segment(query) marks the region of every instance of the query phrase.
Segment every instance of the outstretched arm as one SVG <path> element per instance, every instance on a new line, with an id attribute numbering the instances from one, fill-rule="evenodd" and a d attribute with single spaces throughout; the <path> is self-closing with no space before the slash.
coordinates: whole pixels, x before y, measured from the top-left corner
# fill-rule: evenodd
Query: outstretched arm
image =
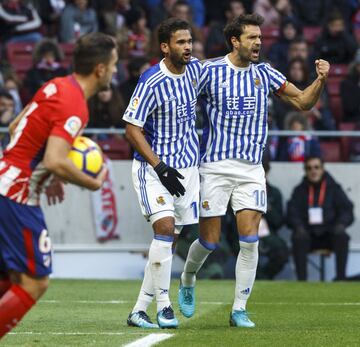
<path id="1" fill-rule="evenodd" d="M 291 83 L 288 83 L 279 96 L 282 100 L 290 104 L 296 108 L 300 110 L 308 110 L 312 108 L 317 102 L 320 96 L 326 82 L 330 67 L 330 64 L 324 60 L 320 59 L 315 61 L 317 77 L 310 86 L 303 90 L 299 90 L 296 86 Z"/>

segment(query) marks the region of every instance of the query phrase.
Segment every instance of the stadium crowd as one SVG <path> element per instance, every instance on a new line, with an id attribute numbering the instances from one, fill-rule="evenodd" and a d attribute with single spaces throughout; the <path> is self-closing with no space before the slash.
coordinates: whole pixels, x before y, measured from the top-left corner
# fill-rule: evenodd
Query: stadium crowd
<path id="1" fill-rule="evenodd" d="M 0 126 L 6 126 L 24 104 L 28 102 L 38 87 L 51 78 L 64 75 L 71 71 L 71 57 L 75 40 L 85 33 L 100 31 L 115 36 L 119 44 L 119 55 L 118 72 L 114 77 L 111 91 L 97 95 L 89 102 L 91 117 L 90 126 L 98 128 L 123 127 L 124 123 L 120 119 L 135 86 L 138 76 L 151 65 L 159 61 L 161 57 L 156 38 L 157 27 L 162 20 L 171 16 L 186 20 L 191 23 L 193 38 L 193 55 L 201 60 L 221 56 L 228 52 L 222 31 L 227 22 L 240 14 L 256 12 L 266 18 L 262 28 L 262 60 L 267 61 L 286 75 L 291 82 L 301 89 L 308 85 L 315 73 L 313 62 L 315 58 L 326 59 L 332 65 L 326 90 L 318 104 L 308 112 L 295 112 L 275 96 L 270 109 L 271 119 L 270 130 L 350 130 L 359 128 L 360 116 L 360 52 L 358 48 L 360 40 L 360 5 L 358 0 L 316 0 L 312 1 L 288 0 L 229 0 L 220 4 L 210 0 L 46 0 L 0 0 L 0 34 L 2 44 L 0 48 L 0 77 L 1 99 L 13 100 L 7 103 L 6 116 L 0 115 Z M 322 154 L 326 161 L 337 161 L 358 160 L 360 153 L 358 140 L 327 138 L 318 138 L 307 136 L 292 136 L 287 138 L 272 137 L 269 142 L 269 155 L 272 160 L 287 161 L 303 161 L 306 156 Z M 123 156 L 131 156 L 130 151 L 125 151 Z"/>

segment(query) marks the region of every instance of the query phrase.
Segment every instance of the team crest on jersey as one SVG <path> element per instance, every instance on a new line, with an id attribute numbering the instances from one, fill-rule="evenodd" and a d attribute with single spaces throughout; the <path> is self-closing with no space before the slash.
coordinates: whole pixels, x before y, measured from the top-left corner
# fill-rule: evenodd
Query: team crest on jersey
<path id="1" fill-rule="evenodd" d="M 130 108 L 134 111 L 138 106 L 139 104 L 139 97 L 134 97 L 131 102 Z"/>
<path id="2" fill-rule="evenodd" d="M 160 205 L 165 205 L 165 200 L 163 196 L 160 196 L 156 198 L 157 203 Z"/>
<path id="3" fill-rule="evenodd" d="M 259 78 L 254 78 L 254 83 L 255 87 L 260 89 L 262 87 L 261 82 Z"/>
<path id="4" fill-rule="evenodd" d="M 202 203 L 202 208 L 206 210 L 206 211 L 210 210 L 209 202 L 208 200 L 204 200 Z"/>
<path id="5" fill-rule="evenodd" d="M 196 79 L 193 79 L 191 83 L 192 83 L 192 85 L 196 90 L 197 86 L 197 82 Z"/>
<path id="6" fill-rule="evenodd" d="M 64 126 L 64 129 L 73 137 L 75 137 L 78 133 L 81 128 L 82 124 L 82 123 L 81 119 L 77 116 L 76 117 L 75 115 L 68 118 Z"/>

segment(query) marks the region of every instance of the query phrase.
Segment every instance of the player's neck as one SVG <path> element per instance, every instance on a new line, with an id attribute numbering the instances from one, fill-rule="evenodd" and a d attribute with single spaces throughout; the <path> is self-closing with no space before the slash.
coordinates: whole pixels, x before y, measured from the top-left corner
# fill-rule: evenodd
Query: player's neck
<path id="1" fill-rule="evenodd" d="M 93 81 L 92 78 L 87 76 L 85 77 L 75 73 L 73 75 L 75 79 L 78 83 L 82 90 L 86 99 L 87 100 L 96 93 L 97 89 L 97 85 L 96 81 Z"/>
<path id="2" fill-rule="evenodd" d="M 248 60 L 245 61 L 241 59 L 237 53 L 233 51 L 228 56 L 230 61 L 233 65 L 237 67 L 244 68 L 248 67 L 250 63 Z"/>
<path id="3" fill-rule="evenodd" d="M 176 74 L 183 74 L 185 71 L 186 66 L 184 65 L 174 65 L 171 61 L 171 60 L 166 57 L 165 56 L 164 63 L 166 67 L 171 73 Z"/>

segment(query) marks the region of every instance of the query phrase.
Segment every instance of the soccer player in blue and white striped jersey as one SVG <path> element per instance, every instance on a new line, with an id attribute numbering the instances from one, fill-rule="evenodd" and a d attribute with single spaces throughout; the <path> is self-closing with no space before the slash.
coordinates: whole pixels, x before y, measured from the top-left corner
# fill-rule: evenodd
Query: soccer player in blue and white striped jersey
<path id="1" fill-rule="evenodd" d="M 258 63 L 261 44 L 261 33 L 260 26 L 264 19 L 256 14 L 238 16 L 224 28 L 224 32 L 227 43 L 231 49 L 231 53 L 222 58 L 205 64 L 201 84 L 204 84 L 204 93 L 201 98 L 206 113 L 204 131 L 201 144 L 200 187 L 200 237 L 191 245 L 182 275 L 179 293 L 179 303 L 181 312 L 187 317 L 193 316 L 195 306 L 194 288 L 196 279 L 195 275 L 210 253 L 215 249 L 220 237 L 221 223 L 221 216 L 225 215 L 229 201 L 236 217 L 240 248 L 235 272 L 236 276 L 235 298 L 230 318 L 231 326 L 250 327 L 256 326 L 247 316 L 246 303 L 251 293 L 256 273 L 258 258 L 258 229 L 262 214 L 266 212 L 267 199 L 266 194 L 265 175 L 261 163 L 267 137 L 267 118 L 268 96 L 271 92 L 300 110 L 307 110 L 314 106 L 318 99 L 324 86 L 329 70 L 329 63 L 323 60 L 316 60 L 317 79 L 308 87 L 303 92 L 287 81 L 281 73 L 265 63 Z"/>
<path id="2" fill-rule="evenodd" d="M 160 328 L 174 328 L 178 326 L 169 298 L 169 293 L 172 257 L 172 244 L 175 233 L 179 233 L 183 225 L 198 223 L 199 185 L 199 141 L 195 126 L 195 109 L 199 88 L 202 65 L 198 60 L 191 57 L 192 41 L 189 24 L 179 19 L 171 18 L 160 24 L 158 35 L 161 49 L 165 57 L 160 63 L 147 70 L 140 78 L 123 118 L 127 122 L 126 135 L 136 151 L 132 170 L 133 180 L 143 214 L 152 224 L 154 231 L 154 238 L 149 249 L 149 261 L 145 269 L 144 279 L 137 302 L 128 318 L 128 325 L 147 328 L 156 328 L 146 313 L 146 309 L 155 295 L 157 303 L 157 320 Z"/>

